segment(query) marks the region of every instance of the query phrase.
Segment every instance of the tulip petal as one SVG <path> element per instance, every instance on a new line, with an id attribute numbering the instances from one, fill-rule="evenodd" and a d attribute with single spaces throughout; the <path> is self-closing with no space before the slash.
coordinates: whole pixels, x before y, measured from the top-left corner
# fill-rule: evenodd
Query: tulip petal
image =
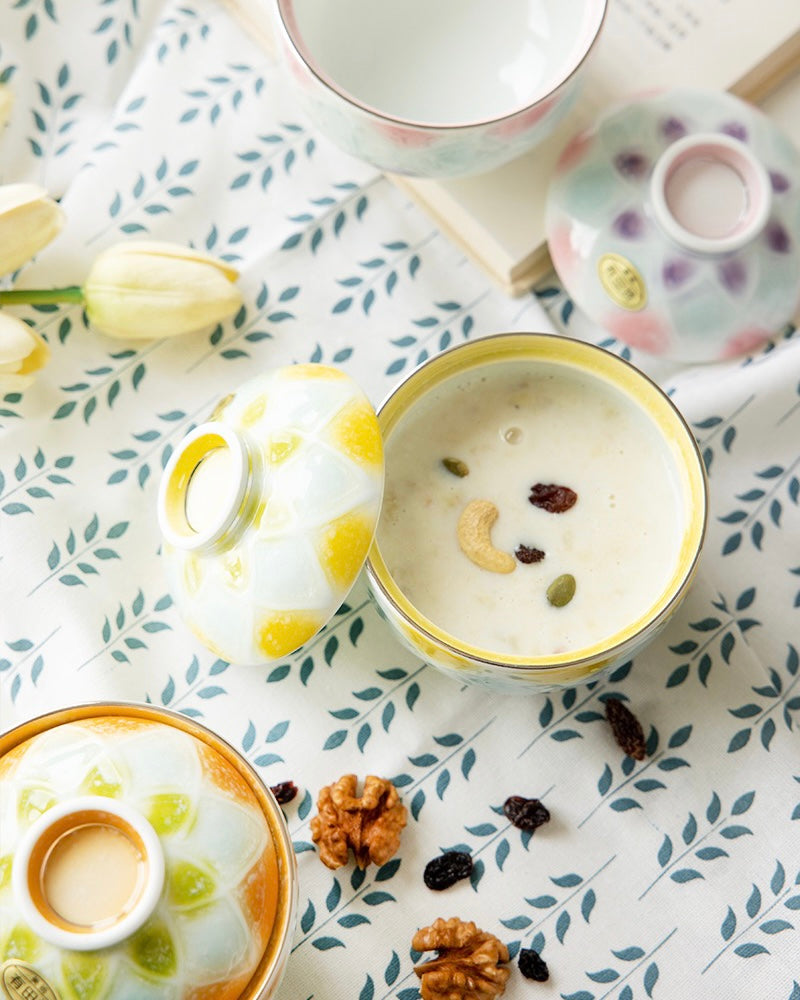
<path id="1" fill-rule="evenodd" d="M 46 189 L 34 183 L 20 182 L 0 185 L 0 214 L 8 212 L 44 200 L 51 200 Z"/>
<path id="2" fill-rule="evenodd" d="M 219 270 L 229 281 L 234 282 L 239 278 L 239 271 L 226 262 L 209 254 L 190 247 L 159 241 L 136 240 L 124 243 L 116 244 L 104 251 L 102 255 L 121 254 L 127 256 L 137 254 L 141 254 L 164 258 L 173 258 L 207 264 Z"/>
<path id="3" fill-rule="evenodd" d="M 10 87 L 4 84 L 0 84 L 0 127 L 4 126 L 8 121 L 10 117 L 14 101 L 14 94 Z"/>
<path id="4" fill-rule="evenodd" d="M 58 234 L 63 226 L 65 217 L 59 205 L 49 197 L 45 189 L 30 183 L 0 185 L 0 274 L 6 274 L 16 270 L 32 258 Z"/>
<path id="5" fill-rule="evenodd" d="M 87 316 L 91 324 L 111 336 L 136 339 L 153 339 L 193 332 L 213 325 L 233 315 L 242 305 L 241 293 L 229 277 L 238 273 L 210 256 L 168 244 L 135 242 L 113 246 L 99 255 L 92 266 L 83 288 Z"/>
<path id="6" fill-rule="evenodd" d="M 15 317 L 5 314 L 0 314 L 0 386 L 6 391 L 12 391 L 8 386 L 18 390 L 30 384 L 34 375 L 49 361 L 50 353 L 48 345 L 34 329 Z"/>

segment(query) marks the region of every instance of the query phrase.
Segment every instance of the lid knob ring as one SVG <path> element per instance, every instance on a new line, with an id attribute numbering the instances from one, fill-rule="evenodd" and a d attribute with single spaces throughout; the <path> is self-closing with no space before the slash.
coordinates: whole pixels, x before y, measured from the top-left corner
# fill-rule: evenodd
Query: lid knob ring
<path id="1" fill-rule="evenodd" d="M 657 160 L 650 179 L 651 206 L 656 220 L 667 236 L 688 251 L 706 255 L 731 253 L 740 249 L 756 237 L 766 225 L 771 207 L 771 187 L 766 169 L 744 142 L 726 134 L 708 132 L 686 136 L 671 144 Z"/>
<path id="2" fill-rule="evenodd" d="M 24 834 L 15 853 L 12 871 L 12 887 L 19 910 L 32 930 L 55 947 L 76 951 L 95 950 L 108 947 L 126 939 L 138 930 L 152 914 L 161 896 L 165 875 L 165 859 L 159 838 L 148 819 L 126 803 L 99 796 L 82 796 L 55 805 L 38 818 Z M 101 898 L 87 901 L 83 890 L 95 888 L 98 881 L 95 859 L 100 850 L 110 850 L 115 863 L 115 873 L 120 872 L 118 886 L 100 885 Z"/>
<path id="3" fill-rule="evenodd" d="M 233 429 L 216 420 L 196 426 L 181 442 L 171 456 L 161 480 L 157 505 L 160 530 L 168 543 L 179 549 L 196 550 L 213 547 L 228 531 L 241 509 L 250 473 L 247 448 L 240 435 Z"/>

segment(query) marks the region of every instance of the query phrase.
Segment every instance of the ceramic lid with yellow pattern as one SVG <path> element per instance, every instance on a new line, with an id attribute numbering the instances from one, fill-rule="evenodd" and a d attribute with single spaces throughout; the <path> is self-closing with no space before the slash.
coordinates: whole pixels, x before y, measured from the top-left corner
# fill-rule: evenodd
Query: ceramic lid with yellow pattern
<path id="1" fill-rule="evenodd" d="M 357 384 L 341 370 L 320 364 L 296 364 L 273 370 L 247 383 L 219 403 L 210 418 L 187 435 L 172 456 L 162 478 L 158 504 L 164 558 L 171 591 L 190 629 L 217 655 L 230 662 L 248 664 L 268 662 L 292 653 L 321 629 L 341 605 L 363 566 L 373 539 L 382 496 L 384 467 L 381 435 L 372 405 Z"/>
<path id="2" fill-rule="evenodd" d="M 272 796 L 231 747 L 192 721 L 147 706 L 85 706 L 42 717 L 0 737 L 0 997 L 58 1000 L 250 1000 L 271 997 L 285 968 L 296 913 L 296 866 L 285 821 Z"/>

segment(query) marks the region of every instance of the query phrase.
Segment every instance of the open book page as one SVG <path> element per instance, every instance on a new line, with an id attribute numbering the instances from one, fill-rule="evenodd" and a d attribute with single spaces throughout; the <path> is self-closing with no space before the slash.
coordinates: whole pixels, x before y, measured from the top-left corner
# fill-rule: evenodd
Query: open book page
<path id="1" fill-rule="evenodd" d="M 604 104 L 645 88 L 684 85 L 732 90 L 751 101 L 759 101 L 785 72 L 789 61 L 800 56 L 800 5 L 786 0 L 611 0 L 602 39 L 592 71 L 594 87 L 585 88 L 586 97 L 596 104 L 599 97 Z"/>
<path id="2" fill-rule="evenodd" d="M 800 65 L 793 75 L 761 102 L 761 107 L 769 116 L 793 141 L 800 151 Z"/>
<path id="3" fill-rule="evenodd" d="M 800 64 L 800 2 L 796 0 L 611 0 L 603 31 L 590 61 L 579 101 L 553 135 L 537 148 L 513 162 L 481 176 L 439 181 L 392 178 L 432 215 L 449 236 L 511 293 L 523 293 L 550 267 L 543 230 L 547 186 L 563 147 L 571 136 L 609 106 L 645 90 L 681 85 L 732 91 L 749 100 L 759 101 Z"/>

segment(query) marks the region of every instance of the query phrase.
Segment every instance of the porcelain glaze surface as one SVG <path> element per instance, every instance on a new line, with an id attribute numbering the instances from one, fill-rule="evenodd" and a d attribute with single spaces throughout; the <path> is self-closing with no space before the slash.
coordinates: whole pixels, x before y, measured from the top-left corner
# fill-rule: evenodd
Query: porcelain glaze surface
<path id="1" fill-rule="evenodd" d="M 17 740 L 14 730 L 3 738 L 0 769 L 0 958 L 28 963 L 61 997 L 102 998 L 106 1000 L 203 997 L 213 1000 L 270 996 L 283 968 L 286 950 L 280 945 L 293 921 L 295 884 L 285 842 L 277 849 L 282 821 L 275 805 L 267 814 L 249 782 L 214 748 L 211 734 L 207 742 L 160 718 L 158 710 L 141 709 L 129 716 L 110 706 L 63 711 L 51 726 L 45 716 L 27 726 L 34 734 Z M 153 831 L 163 854 L 164 875 L 154 908 L 144 924 L 117 942 L 88 951 L 53 942 L 51 934 L 38 935 L 25 919 L 26 907 L 20 907 L 16 851 L 29 832 L 46 824 L 48 815 L 68 814 L 75 802 L 84 812 L 90 804 L 101 817 L 103 809 L 142 817 L 137 824 Z"/>
<path id="2" fill-rule="evenodd" d="M 363 392 L 349 376 L 326 365 L 291 365 L 255 378 L 219 403 L 210 421 L 200 426 L 180 444 L 163 476 L 158 511 L 164 539 L 164 561 L 171 590 L 192 630 L 221 658 L 238 663 L 266 662 L 287 655 L 311 638 L 337 610 L 359 573 L 372 540 L 384 481 L 382 444 L 375 414 Z M 186 515 L 195 505 L 190 479 L 204 458 L 225 448 L 237 472 L 232 479 L 197 486 L 216 491 L 202 517 L 210 519 L 198 530 L 187 523 Z"/>
<path id="3" fill-rule="evenodd" d="M 800 155 L 785 135 L 759 110 L 728 94 L 682 88 L 647 97 L 614 110 L 573 138 L 563 153 L 548 195 L 546 226 L 550 252 L 558 274 L 579 307 L 624 343 L 666 358 L 692 362 L 714 361 L 754 350 L 795 316 L 800 298 L 797 276 L 800 265 Z M 669 187 L 683 181 L 682 202 Z M 702 171 L 708 174 L 704 194 Z"/>
<path id="4" fill-rule="evenodd" d="M 516 0 L 505 7 L 500 18 L 496 6 L 482 0 L 466 5 L 453 0 L 432 6 L 421 0 L 401 5 L 378 5 L 356 0 L 334 7 L 316 0 L 279 0 L 276 21 L 280 50 L 304 108 L 324 133 L 349 152 L 391 172 L 430 177 L 479 173 L 505 163 L 540 142 L 565 115 L 576 96 L 584 64 L 600 31 L 606 7 L 606 0 Z"/>

